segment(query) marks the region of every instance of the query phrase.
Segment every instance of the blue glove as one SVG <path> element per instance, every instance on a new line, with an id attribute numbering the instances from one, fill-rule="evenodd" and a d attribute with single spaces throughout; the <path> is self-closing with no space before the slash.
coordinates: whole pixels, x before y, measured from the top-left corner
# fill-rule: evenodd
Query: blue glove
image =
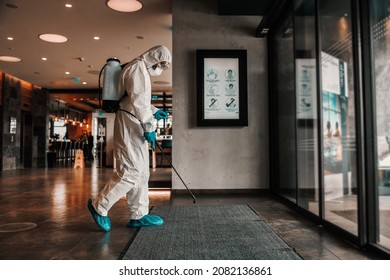
<path id="1" fill-rule="evenodd" d="M 154 150 L 156 142 L 156 132 L 152 131 L 154 132 L 146 132 L 144 133 L 144 137 L 147 142 L 151 144 L 152 151 L 153 150 Z"/>
<path id="2" fill-rule="evenodd" d="M 165 111 L 161 110 L 159 110 L 154 114 L 156 115 L 154 115 L 157 120 L 166 119 L 168 118 L 169 113 Z"/>

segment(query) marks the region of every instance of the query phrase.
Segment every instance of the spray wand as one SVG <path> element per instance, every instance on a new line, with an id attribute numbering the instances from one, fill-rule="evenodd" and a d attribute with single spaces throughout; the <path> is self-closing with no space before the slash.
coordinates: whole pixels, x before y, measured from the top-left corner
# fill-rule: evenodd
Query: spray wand
<path id="1" fill-rule="evenodd" d="M 187 186 L 184 181 L 179 174 L 176 169 L 171 162 L 167 156 L 163 151 L 163 149 L 160 144 L 156 141 L 156 144 L 160 150 L 162 154 L 166 159 L 179 178 L 183 184 L 186 188 L 189 193 L 192 197 L 193 199 L 193 203 L 196 203 L 196 199 L 192 192 L 191 191 Z"/>
<path id="2" fill-rule="evenodd" d="M 172 163 L 167 156 L 163 151 L 163 149 L 160 144 L 156 141 L 156 144 L 160 150 L 162 154 L 166 159 L 181 181 L 186 188 L 188 192 L 191 196 L 193 199 L 193 203 L 196 203 L 196 199 L 194 195 L 188 187 L 176 169 L 173 165 Z M 128 111 L 120 108 L 119 108 L 116 110 L 125 112 L 129 114 L 135 118 L 140 122 L 140 124 L 142 123 L 135 115 Z"/>

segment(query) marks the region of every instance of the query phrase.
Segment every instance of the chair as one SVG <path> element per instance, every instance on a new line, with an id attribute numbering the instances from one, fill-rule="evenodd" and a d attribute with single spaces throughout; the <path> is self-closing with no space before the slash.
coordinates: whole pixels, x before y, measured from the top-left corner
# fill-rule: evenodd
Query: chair
<path id="1" fill-rule="evenodd" d="M 60 148 L 60 143 L 59 141 L 55 141 L 51 143 L 51 147 L 50 148 L 51 152 L 50 157 L 50 167 L 54 167 L 58 166 L 59 162 Z"/>
<path id="2" fill-rule="evenodd" d="M 62 146 L 62 142 L 60 141 L 56 141 L 52 144 L 54 145 L 54 149 L 56 156 L 56 166 L 60 166 L 58 165 L 60 164 L 62 160 L 61 158 Z"/>
<path id="3" fill-rule="evenodd" d="M 60 162 L 61 162 L 64 167 L 66 164 L 67 159 L 66 158 L 67 147 L 68 143 L 64 141 L 62 142 L 61 143 L 60 158 Z"/>
<path id="4" fill-rule="evenodd" d="M 70 154 L 70 161 L 71 165 L 73 165 L 75 157 L 76 149 L 78 143 L 76 141 L 72 141 L 71 143 Z"/>
<path id="5" fill-rule="evenodd" d="M 161 149 L 162 147 L 163 152 L 167 157 L 170 156 L 170 161 L 172 161 L 172 139 L 163 139 L 161 145 Z M 161 152 L 160 165 L 160 167 L 164 166 L 162 165 L 164 156 Z"/>

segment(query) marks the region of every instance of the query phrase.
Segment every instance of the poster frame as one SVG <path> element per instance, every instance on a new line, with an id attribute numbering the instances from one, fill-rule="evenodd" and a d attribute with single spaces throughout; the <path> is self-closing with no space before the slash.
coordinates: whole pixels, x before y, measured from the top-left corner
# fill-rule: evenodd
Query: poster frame
<path id="1" fill-rule="evenodd" d="M 242 49 L 236 50 L 215 50 L 217 49 L 209 50 L 200 49 L 196 51 L 197 91 L 197 126 L 248 126 L 248 114 L 247 81 L 247 51 Z M 225 116 L 218 117 L 218 113 L 216 113 L 217 117 L 212 118 L 208 118 L 209 113 L 207 110 L 205 96 L 205 85 L 207 82 L 207 69 L 205 69 L 205 60 L 210 59 L 220 59 L 221 63 L 227 62 L 225 64 L 234 63 L 238 60 L 238 74 L 235 83 L 237 84 L 238 92 L 236 95 L 238 95 L 237 118 L 223 117 Z"/>

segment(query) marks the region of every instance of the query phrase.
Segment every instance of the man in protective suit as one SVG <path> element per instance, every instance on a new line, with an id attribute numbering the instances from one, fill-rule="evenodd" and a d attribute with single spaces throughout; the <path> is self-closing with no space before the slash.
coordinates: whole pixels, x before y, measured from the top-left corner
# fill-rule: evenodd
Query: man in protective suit
<path id="1" fill-rule="evenodd" d="M 127 195 L 127 202 L 130 212 L 130 220 L 127 226 L 132 227 L 154 226 L 163 225 L 163 218 L 149 214 L 148 182 L 149 178 L 149 158 L 148 141 L 154 150 L 156 138 L 154 119 L 160 120 L 168 118 L 168 113 L 157 109 L 151 105 L 151 83 L 149 74 L 155 76 L 159 75 L 168 68 L 171 62 L 171 53 L 165 46 L 155 46 L 143 54 L 125 65 L 121 72 L 119 82 L 119 93 L 123 93 L 123 97 L 120 102 L 120 108 L 116 114 L 114 126 L 114 152 L 116 160 L 116 170 L 98 196 L 88 201 L 88 208 L 97 225 L 104 231 L 109 231 L 111 227 L 108 211 L 122 196 Z"/>

